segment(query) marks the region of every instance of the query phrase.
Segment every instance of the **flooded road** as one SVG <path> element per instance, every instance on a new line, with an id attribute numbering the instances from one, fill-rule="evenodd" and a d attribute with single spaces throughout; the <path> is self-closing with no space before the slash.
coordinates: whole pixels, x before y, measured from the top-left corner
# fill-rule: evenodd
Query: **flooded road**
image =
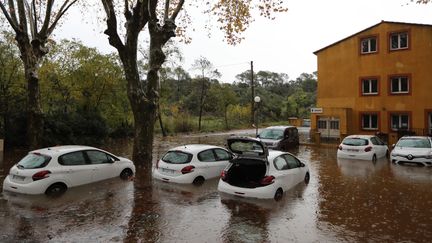
<path id="1" fill-rule="evenodd" d="M 69 189 L 62 197 L 53 199 L 42 196 L 27 196 L 2 193 L 0 197 L 0 242 L 137 242 L 351 242 L 355 241 L 366 242 L 432 242 L 432 168 L 393 165 L 384 159 L 376 162 L 336 159 L 336 146 L 328 148 L 301 146 L 291 152 L 310 165 L 311 179 L 308 185 L 301 183 L 286 193 L 281 201 L 233 198 L 220 194 L 217 190 L 217 180 L 206 181 L 202 186 L 166 184 L 154 180 L 152 186 L 142 184 L 139 173 L 133 181 L 123 181 L 117 178 L 81 187 Z M 159 138 L 155 143 L 154 160 L 158 159 L 167 149 L 181 144 L 194 143 L 209 143 L 223 146 L 228 133 Z M 116 154 L 131 157 L 131 143 L 127 141 L 104 148 Z M 0 171 L 0 184 L 16 156 L 20 157 L 23 151 L 5 155 L 5 162 Z"/>

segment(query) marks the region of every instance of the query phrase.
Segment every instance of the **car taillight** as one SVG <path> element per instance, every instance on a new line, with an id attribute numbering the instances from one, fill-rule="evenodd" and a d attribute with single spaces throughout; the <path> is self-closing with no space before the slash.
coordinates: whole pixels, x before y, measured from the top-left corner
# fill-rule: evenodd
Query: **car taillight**
<path id="1" fill-rule="evenodd" d="M 226 181 L 227 174 L 228 173 L 224 170 L 223 169 L 220 176 L 223 181 Z"/>
<path id="2" fill-rule="evenodd" d="M 33 181 L 41 180 L 42 179 L 47 178 L 50 176 L 48 175 L 52 173 L 51 172 L 47 170 L 43 170 L 45 171 L 41 171 L 36 173 L 32 176 Z"/>
<path id="3" fill-rule="evenodd" d="M 183 174 L 187 174 L 188 173 L 193 172 L 195 167 L 190 165 L 191 166 L 187 166 L 181 169 L 181 173 Z"/>
<path id="4" fill-rule="evenodd" d="M 340 144 L 338 147 L 339 150 L 342 150 L 342 146 Z"/>
<path id="5" fill-rule="evenodd" d="M 275 177 L 273 176 L 267 176 L 263 178 L 260 182 L 261 185 L 269 185 L 273 183 L 274 183 L 274 181 Z"/>
<path id="6" fill-rule="evenodd" d="M 370 146 L 367 147 L 363 150 L 366 152 L 370 152 L 372 149 L 372 147 Z"/>

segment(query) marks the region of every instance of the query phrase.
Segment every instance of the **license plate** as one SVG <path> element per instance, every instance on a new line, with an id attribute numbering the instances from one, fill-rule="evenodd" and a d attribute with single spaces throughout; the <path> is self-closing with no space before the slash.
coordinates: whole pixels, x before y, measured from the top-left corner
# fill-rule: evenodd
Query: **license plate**
<path id="1" fill-rule="evenodd" d="M 15 180 L 20 181 L 24 181 L 25 177 L 23 176 L 13 175 L 12 179 L 13 178 Z"/>
<path id="2" fill-rule="evenodd" d="M 354 149 L 347 149 L 347 151 L 352 152 L 358 152 L 360 150 Z"/>
<path id="3" fill-rule="evenodd" d="M 164 173 L 174 174 L 176 172 L 174 170 L 163 168 L 161 168 L 161 171 Z"/>

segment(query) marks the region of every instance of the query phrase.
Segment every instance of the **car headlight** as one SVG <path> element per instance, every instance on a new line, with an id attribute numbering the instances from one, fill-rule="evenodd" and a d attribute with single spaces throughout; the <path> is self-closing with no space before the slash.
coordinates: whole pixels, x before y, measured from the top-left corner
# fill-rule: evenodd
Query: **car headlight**
<path id="1" fill-rule="evenodd" d="M 393 157 L 400 156 L 400 154 L 396 153 L 391 153 L 392 158 Z"/>

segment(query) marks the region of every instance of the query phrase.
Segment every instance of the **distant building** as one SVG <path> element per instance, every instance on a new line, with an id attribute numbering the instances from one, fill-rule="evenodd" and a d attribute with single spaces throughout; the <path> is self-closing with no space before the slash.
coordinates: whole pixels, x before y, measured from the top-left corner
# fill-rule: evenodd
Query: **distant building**
<path id="1" fill-rule="evenodd" d="M 343 137 L 350 134 L 366 134 L 381 133 L 388 135 L 389 143 L 394 142 L 400 136 L 406 134 L 415 134 L 419 135 L 432 134 L 432 25 L 405 23 L 383 21 L 377 24 L 330 45 L 314 52 L 318 60 L 318 76 L 317 107 L 311 111 L 311 130 L 321 132 L 322 137 Z"/>

